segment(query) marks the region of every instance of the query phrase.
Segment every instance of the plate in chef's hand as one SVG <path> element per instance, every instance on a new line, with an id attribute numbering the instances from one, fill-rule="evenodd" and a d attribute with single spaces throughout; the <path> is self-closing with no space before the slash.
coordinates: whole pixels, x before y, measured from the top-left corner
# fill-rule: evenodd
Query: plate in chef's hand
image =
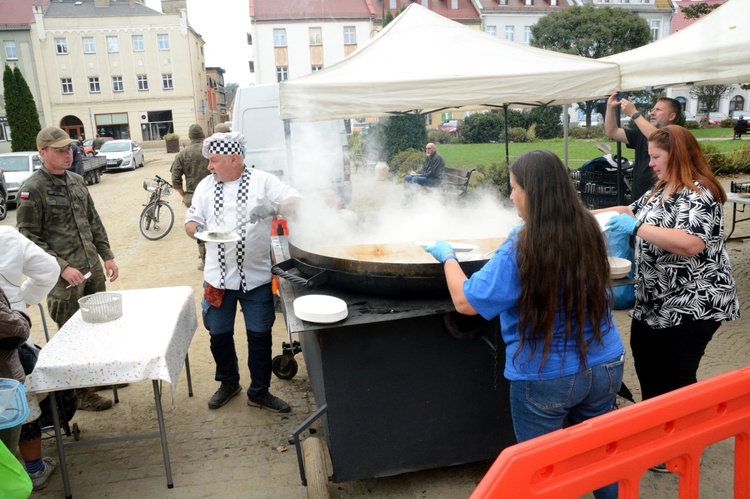
<path id="1" fill-rule="evenodd" d="M 447 242 L 451 246 L 455 252 L 470 252 L 478 249 L 479 247 L 478 245 L 462 243 L 452 242 Z M 424 248 L 434 245 L 436 241 L 419 241 L 416 243 Z"/>
<path id="2" fill-rule="evenodd" d="M 599 224 L 602 232 L 606 231 L 610 228 L 605 225 L 612 217 L 618 215 L 618 212 L 614 211 L 605 211 L 594 215 L 594 216 Z"/>
<path id="3" fill-rule="evenodd" d="M 220 243 L 226 243 L 239 241 L 241 238 L 239 235 L 233 232 L 217 231 L 205 231 L 201 232 L 195 232 L 195 238 L 205 242 Z"/>

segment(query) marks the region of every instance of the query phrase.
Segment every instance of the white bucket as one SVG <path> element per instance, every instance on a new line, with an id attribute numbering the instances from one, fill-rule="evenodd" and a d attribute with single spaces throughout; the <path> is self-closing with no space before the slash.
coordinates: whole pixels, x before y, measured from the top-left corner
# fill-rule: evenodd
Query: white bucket
<path id="1" fill-rule="evenodd" d="M 375 166 L 375 172 L 376 180 L 387 180 L 388 167 L 387 163 L 383 161 L 379 161 Z"/>

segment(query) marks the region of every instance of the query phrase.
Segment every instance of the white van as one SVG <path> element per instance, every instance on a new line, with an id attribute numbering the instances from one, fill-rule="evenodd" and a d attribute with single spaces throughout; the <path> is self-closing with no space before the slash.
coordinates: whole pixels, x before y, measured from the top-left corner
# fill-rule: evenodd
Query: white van
<path id="1" fill-rule="evenodd" d="M 294 187 L 307 197 L 319 196 L 343 208 L 350 203 L 352 194 L 351 175 L 346 128 L 343 120 L 322 121 L 301 123 L 285 123 L 279 116 L 279 93 L 278 84 L 265 84 L 239 88 L 235 96 L 232 131 L 240 132 L 247 138 L 247 148 L 245 158 L 246 165 L 275 174 Z"/>

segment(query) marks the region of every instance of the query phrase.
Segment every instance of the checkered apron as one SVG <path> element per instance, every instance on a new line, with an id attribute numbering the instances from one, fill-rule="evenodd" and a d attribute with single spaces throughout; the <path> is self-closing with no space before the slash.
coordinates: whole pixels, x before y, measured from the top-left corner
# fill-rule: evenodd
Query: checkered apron
<path id="1" fill-rule="evenodd" d="M 238 193 L 237 212 L 237 225 L 242 224 L 240 228 L 240 239 L 237 243 L 237 263 L 241 280 L 241 288 L 243 292 L 247 291 L 246 286 L 246 279 L 243 265 L 244 260 L 246 229 L 248 217 L 247 205 L 248 201 L 248 186 L 251 173 L 248 169 L 244 169 L 242 174 Z M 224 182 L 216 182 L 214 192 L 214 213 L 218 226 L 223 225 L 224 217 Z M 218 257 L 220 268 L 220 289 L 226 289 L 225 283 L 227 264 L 226 257 L 225 242 L 218 244 Z"/>

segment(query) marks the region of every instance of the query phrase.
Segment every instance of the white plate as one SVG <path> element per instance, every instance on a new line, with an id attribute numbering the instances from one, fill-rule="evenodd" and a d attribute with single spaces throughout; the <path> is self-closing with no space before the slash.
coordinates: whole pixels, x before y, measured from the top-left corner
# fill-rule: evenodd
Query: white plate
<path id="1" fill-rule="evenodd" d="M 606 223 L 614 216 L 618 215 L 618 212 L 614 211 L 605 211 L 594 215 L 594 216 L 599 224 L 602 231 L 603 232 L 609 229 L 609 227 L 606 227 Z"/>
<path id="2" fill-rule="evenodd" d="M 455 252 L 468 252 L 473 251 L 478 249 L 479 247 L 478 245 L 452 242 L 448 242 L 451 246 Z M 434 245 L 436 241 L 419 241 L 415 243 L 425 248 Z"/>
<path id="3" fill-rule="evenodd" d="M 612 279 L 619 279 L 623 278 L 627 276 L 631 269 L 631 264 L 630 260 L 622 258 L 616 257 L 608 257 L 609 262 L 610 266 L 610 275 Z"/>
<path id="4" fill-rule="evenodd" d="M 322 323 L 332 323 L 337 322 L 346 318 L 348 314 L 347 306 L 345 302 L 338 298 L 326 295 L 318 295 L 312 294 L 296 298 L 293 302 L 294 313 L 298 318 L 309 322 Z"/>
<path id="5" fill-rule="evenodd" d="M 211 231 L 205 231 L 201 232 L 196 232 L 195 235 L 196 238 L 205 242 L 218 243 L 226 243 L 239 241 L 241 238 L 239 235 L 233 232 L 229 233 L 222 233 L 220 237 L 211 236 Z"/>

